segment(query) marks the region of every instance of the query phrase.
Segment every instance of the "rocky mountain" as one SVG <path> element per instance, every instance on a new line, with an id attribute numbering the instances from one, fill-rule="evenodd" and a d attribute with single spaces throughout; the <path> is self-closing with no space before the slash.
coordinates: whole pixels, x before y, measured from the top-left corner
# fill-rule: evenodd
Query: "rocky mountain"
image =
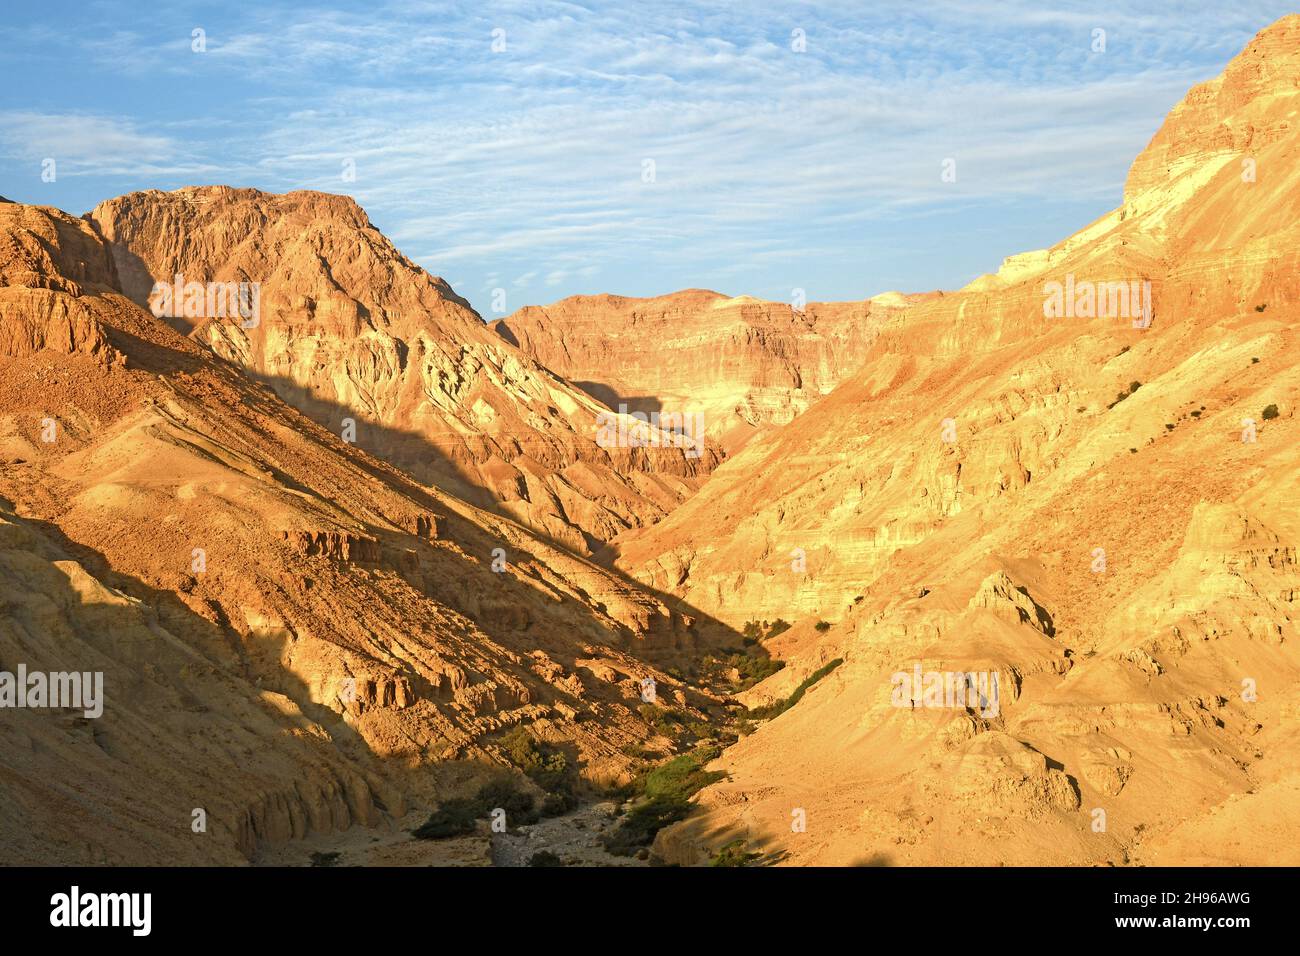
<path id="1" fill-rule="evenodd" d="M 1300 768 L 1299 499 L 1300 279 L 1300 15 L 1263 30 L 1217 78 L 1189 91 L 1132 166 L 1120 207 L 1050 248 L 1023 253 L 958 291 L 792 308 L 694 289 L 648 300 L 580 296 L 487 325 L 445 284 L 402 257 L 350 199 L 212 187 L 130 194 L 77 219 L 57 210 L 0 201 L 0 844 L 10 863 L 303 863 L 304 847 L 347 847 L 352 862 L 489 864 L 489 838 L 411 840 L 410 828 L 466 805 L 488 783 L 494 805 L 585 794 L 586 805 L 490 845 L 518 864 L 554 838 L 574 860 L 604 861 L 588 832 L 599 827 L 674 864 L 743 860 L 792 865 L 1118 865 L 1292 863 Z M 84 708 L 17 705 L 11 674 L 77 674 L 104 691 Z M 703 411 L 710 443 L 698 452 L 609 409 L 624 402 L 632 413 Z M 591 800 L 677 754 L 626 808 Z"/>
<path id="2" fill-rule="evenodd" d="M 350 198 L 306 191 L 280 195 L 226 187 L 195 187 L 170 192 L 142 191 L 102 203 L 88 215 L 111 249 L 124 292 L 224 358 L 243 367 L 321 425 L 397 465 L 423 483 L 436 484 L 481 506 L 492 507 L 582 554 L 622 531 L 653 522 L 693 492 L 719 457 L 715 448 L 702 448 L 689 455 L 679 447 L 606 447 L 597 442 L 598 417 L 608 410 L 494 335 L 461 297 L 398 252 Z M 189 283 L 247 283 L 244 310 L 185 293 Z"/>
<path id="3" fill-rule="evenodd" d="M 122 250 L 100 236 L 94 223 L 50 208 L 0 204 L 0 672 L 102 674 L 102 715 L 7 703 L 0 726 L 0 836 L 6 863 L 238 863 L 308 834 L 337 833 L 357 824 L 400 835 L 443 802 L 504 771 L 503 735 L 522 726 L 536 743 L 567 754 L 569 770 L 596 782 L 626 780 L 634 764 L 625 749 L 672 751 L 641 715 L 641 678 L 655 677 L 662 701 L 698 715 L 713 702 L 656 668 L 693 649 L 709 622 L 694 618 L 505 518 L 423 485 L 298 412 L 233 364 L 140 307 L 124 290 Z M 335 343 L 351 358 L 400 351 L 396 340 L 344 304 L 341 296 L 319 300 L 375 351 Z M 474 353 L 517 363 L 518 381 L 570 395 L 503 345 Z M 451 345 L 413 334 L 406 365 L 433 370 Z M 260 337 L 229 340 L 269 356 L 268 336 L 322 351 L 268 319 Z M 465 377 L 491 380 L 466 356 Z M 424 285 L 431 309 L 437 284 Z"/>
<path id="4" fill-rule="evenodd" d="M 1266 833 L 1293 818 L 1300 778 L 1294 738 L 1300 693 L 1296 597 L 1300 590 L 1296 400 L 1300 385 L 1300 17 L 1291 15 L 1260 34 L 1216 79 L 1189 92 L 1132 167 L 1122 206 L 1052 248 L 1017 256 L 968 287 L 892 312 L 855 373 L 789 427 L 759 438 L 717 470 L 704 490 L 655 527 L 616 541 L 620 567 L 738 626 L 752 618 L 797 621 L 769 647 L 792 664 L 753 692 L 755 703 L 783 699 L 813 676 L 799 703 L 732 747 L 717 766 L 731 776 L 703 794 L 704 813 L 660 835 L 660 850 L 672 860 L 694 863 L 733 837 L 788 863 L 1257 863 Z M 1000 708 L 942 695 L 943 674 L 1001 675 Z M 1295 851 L 1281 848 L 1268 862 L 1296 862 Z M 930 698 L 930 673 L 940 674 L 940 695 Z"/>
<path id="5" fill-rule="evenodd" d="M 732 454 L 771 426 L 786 424 L 858 367 L 883 315 L 900 296 L 884 296 L 864 302 L 787 304 L 694 289 L 652 298 L 631 298 L 609 295 L 571 297 L 544 307 L 531 305 L 490 324 L 507 341 L 611 407 L 626 404 L 631 411 L 702 413 L 707 433 Z"/>

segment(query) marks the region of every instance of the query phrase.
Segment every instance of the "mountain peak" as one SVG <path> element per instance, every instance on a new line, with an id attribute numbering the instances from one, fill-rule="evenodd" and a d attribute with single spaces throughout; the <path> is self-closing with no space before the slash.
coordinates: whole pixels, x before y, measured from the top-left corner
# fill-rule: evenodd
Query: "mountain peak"
<path id="1" fill-rule="evenodd" d="M 1292 13 L 1260 32 L 1215 78 L 1193 87 L 1171 111 L 1149 144 L 1132 165 L 1125 186 L 1125 203 L 1151 189 L 1165 187 L 1186 173 L 1201 169 L 1208 161 L 1224 161 L 1239 155 L 1242 159 L 1284 137 L 1292 129 L 1300 102 L 1300 15 Z"/>

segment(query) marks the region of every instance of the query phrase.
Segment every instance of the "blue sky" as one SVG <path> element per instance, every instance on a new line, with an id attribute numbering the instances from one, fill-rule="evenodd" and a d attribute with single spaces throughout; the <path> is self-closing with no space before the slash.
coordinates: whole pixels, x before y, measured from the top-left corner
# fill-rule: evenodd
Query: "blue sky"
<path id="1" fill-rule="evenodd" d="M 884 291 L 958 287 L 1013 253 L 1052 244 L 1118 204 L 1128 165 L 1190 85 L 1215 76 L 1256 32 L 1290 11 L 1285 3 L 978 3 L 962 0 L 896 3 L 579 3 L 263 2 L 247 4 L 42 3 L 7 6 L 0 30 L 0 196 L 82 213 L 102 199 L 139 189 L 219 182 L 279 191 L 306 188 L 352 194 L 404 253 L 451 283 L 490 319 L 493 288 L 505 289 L 505 311 L 578 293 L 658 294 L 692 286 L 780 300 L 803 288 L 809 300 L 859 299 Z M 57 179 L 41 181 L 45 158 L 55 158 Z M 956 182 L 943 182 L 944 160 L 955 159 Z M 195 29 L 204 30 L 206 50 L 192 50 Z M 1097 29 L 1106 30 L 1104 53 L 1093 49 Z"/>

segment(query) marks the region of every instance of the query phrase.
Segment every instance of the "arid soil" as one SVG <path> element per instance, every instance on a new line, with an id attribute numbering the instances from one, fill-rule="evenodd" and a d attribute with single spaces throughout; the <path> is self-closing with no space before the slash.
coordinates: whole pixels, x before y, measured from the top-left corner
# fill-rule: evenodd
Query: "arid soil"
<path id="1" fill-rule="evenodd" d="M 592 296 L 523 310 L 489 327 L 447 284 L 406 260 L 347 197 L 207 187 L 123 195 L 82 216 L 0 200 L 0 669 L 103 674 L 103 716 L 68 709 L 6 708 L 0 720 L 0 846 L 4 863 L 518 866 L 547 849 L 568 865 L 702 864 L 732 855 L 782 865 L 1300 863 L 1300 658 L 1297 654 L 1300 340 L 1300 15 L 1262 31 L 1218 78 L 1190 90 L 1132 166 L 1121 206 L 1049 249 L 1026 252 L 960 290 L 802 307 L 694 290 L 648 300 Z M 646 773 L 710 740 L 723 748 L 689 807 L 670 805 L 647 853 L 611 857 L 602 842 L 645 808 Z M 701 404 L 709 426 L 702 455 L 674 447 L 605 447 L 595 438 L 600 417 L 632 399 L 636 410 Z M 410 831 L 494 786 L 552 807 L 542 819 L 493 834 L 484 818 L 443 839 L 414 839 Z M 180 274 L 186 282 L 260 283 L 256 318 L 166 308 L 158 290 Z"/>

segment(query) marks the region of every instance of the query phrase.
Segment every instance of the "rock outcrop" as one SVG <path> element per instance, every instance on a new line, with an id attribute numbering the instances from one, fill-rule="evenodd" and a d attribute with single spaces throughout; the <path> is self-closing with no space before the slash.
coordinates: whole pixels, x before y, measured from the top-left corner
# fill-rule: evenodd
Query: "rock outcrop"
<path id="1" fill-rule="evenodd" d="M 694 456 L 674 447 L 602 447 L 596 428 L 605 406 L 561 380 L 494 334 L 451 288 L 401 255 L 348 197 L 311 192 L 278 195 L 226 187 L 194 187 L 167 193 L 145 190 L 99 204 L 88 216 L 107 240 L 124 290 L 136 303 L 162 314 L 178 329 L 245 369 L 323 426 L 416 476 L 482 506 L 492 507 L 583 554 L 622 531 L 656 521 L 692 492 L 720 457 L 713 448 Z M 245 283 L 243 309 L 203 295 L 213 282 L 235 290 Z"/>
<path id="2" fill-rule="evenodd" d="M 607 295 L 571 297 L 545 306 L 528 306 L 490 325 L 507 341 L 611 407 L 626 404 L 631 411 L 703 414 L 706 433 L 732 454 L 770 427 L 788 423 L 858 367 L 891 300 L 790 305 L 742 296 L 732 298 L 706 290 L 687 290 L 649 299 Z"/>

